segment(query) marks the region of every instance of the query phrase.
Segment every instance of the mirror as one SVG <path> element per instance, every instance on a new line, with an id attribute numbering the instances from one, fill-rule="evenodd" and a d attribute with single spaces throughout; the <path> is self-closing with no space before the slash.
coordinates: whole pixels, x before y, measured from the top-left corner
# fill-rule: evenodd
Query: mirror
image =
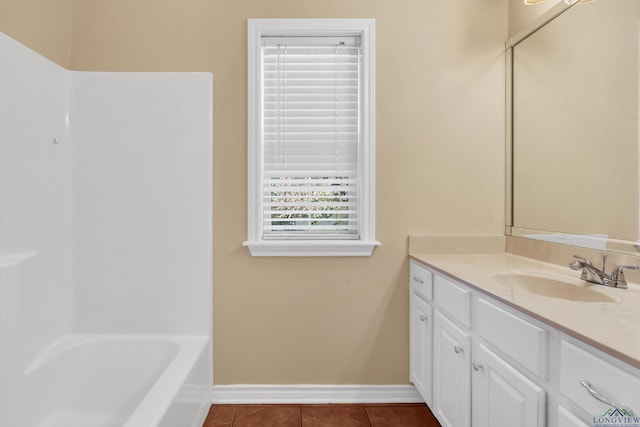
<path id="1" fill-rule="evenodd" d="M 543 18 L 544 24 L 534 26 L 535 30 L 515 36 L 507 52 L 511 99 L 511 128 L 512 144 L 509 151 L 512 178 L 508 196 L 510 207 L 507 228 L 514 235 L 594 248 L 637 253 L 640 239 L 640 174 L 639 125 L 640 70 L 639 66 L 640 0 L 596 0 L 552 9 Z"/>

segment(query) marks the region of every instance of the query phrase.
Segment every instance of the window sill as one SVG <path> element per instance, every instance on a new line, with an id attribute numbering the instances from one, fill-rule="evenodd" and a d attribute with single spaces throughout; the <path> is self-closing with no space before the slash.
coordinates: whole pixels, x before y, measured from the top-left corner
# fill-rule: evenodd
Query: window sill
<path id="1" fill-rule="evenodd" d="M 301 257 L 340 256 L 371 256 L 375 247 L 380 245 L 380 242 L 374 241 L 335 241 L 293 240 L 281 241 L 245 241 L 242 245 L 249 248 L 251 256 L 269 257 L 290 257 L 294 256 Z"/>

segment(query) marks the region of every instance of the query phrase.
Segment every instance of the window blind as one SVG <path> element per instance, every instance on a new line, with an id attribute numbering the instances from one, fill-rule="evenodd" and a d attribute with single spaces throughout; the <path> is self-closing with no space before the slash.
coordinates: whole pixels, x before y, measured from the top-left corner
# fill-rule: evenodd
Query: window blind
<path id="1" fill-rule="evenodd" d="M 359 153 L 361 141 L 361 58 L 359 37 L 262 37 L 263 106 L 263 239 L 359 239 L 360 218 L 359 195 L 361 190 Z"/>

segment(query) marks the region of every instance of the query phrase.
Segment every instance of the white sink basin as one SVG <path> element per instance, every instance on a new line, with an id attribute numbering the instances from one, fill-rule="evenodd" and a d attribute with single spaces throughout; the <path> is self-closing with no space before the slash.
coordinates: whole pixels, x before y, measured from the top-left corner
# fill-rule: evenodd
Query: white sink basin
<path id="1" fill-rule="evenodd" d="M 587 302 L 610 303 L 617 302 L 616 298 L 593 289 L 592 286 L 599 286 L 597 285 L 591 285 L 585 282 L 574 283 L 569 280 L 551 276 L 541 275 L 533 273 L 522 273 L 498 273 L 491 276 L 498 283 L 506 287 L 545 297 L 560 299 L 579 302 Z"/>

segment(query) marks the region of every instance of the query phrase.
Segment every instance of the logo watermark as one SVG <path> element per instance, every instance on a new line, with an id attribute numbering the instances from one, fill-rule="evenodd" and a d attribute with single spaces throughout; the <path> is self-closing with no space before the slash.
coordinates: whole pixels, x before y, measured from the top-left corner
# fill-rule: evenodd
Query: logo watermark
<path id="1" fill-rule="evenodd" d="M 594 416 L 593 421 L 593 427 L 640 427 L 640 416 L 635 416 L 626 409 L 608 409 L 605 413 L 599 416 Z"/>

